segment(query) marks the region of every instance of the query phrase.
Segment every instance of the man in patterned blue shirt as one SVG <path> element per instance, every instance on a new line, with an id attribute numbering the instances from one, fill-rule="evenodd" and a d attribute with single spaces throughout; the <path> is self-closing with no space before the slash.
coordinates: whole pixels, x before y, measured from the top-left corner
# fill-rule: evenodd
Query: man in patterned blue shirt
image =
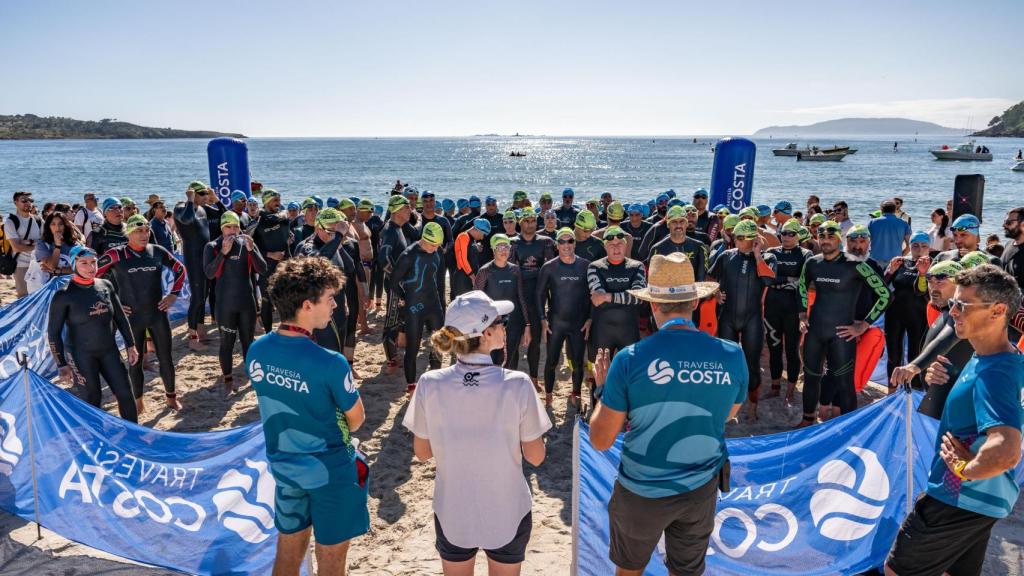
<path id="1" fill-rule="evenodd" d="M 609 504 L 610 556 L 619 576 L 642 575 L 660 538 L 665 535 L 666 563 L 671 574 L 703 574 L 708 541 L 712 532 L 721 474 L 728 474 L 724 430 L 726 421 L 735 416 L 747 394 L 748 372 L 744 353 L 736 343 L 715 338 L 696 329 L 691 317 L 700 299 L 713 295 L 719 285 L 695 281 L 693 268 L 684 252 L 652 257 L 648 287 L 628 292 L 642 300 L 649 301 L 659 330 L 654 334 L 619 351 L 612 361 L 608 349 L 599 350 L 595 364 L 595 380 L 604 389 L 590 423 L 590 442 L 599 450 L 609 449 L 628 420 L 629 429 L 624 438 L 619 475 Z"/>
<path id="2" fill-rule="evenodd" d="M 1022 426 L 1024 422 L 1024 356 L 1007 339 L 1007 326 L 1021 302 L 1021 293 L 1013 277 L 995 266 L 986 264 L 957 274 L 955 295 L 949 302 L 957 337 L 970 341 L 975 353 L 956 379 L 947 397 L 938 431 L 936 455 L 933 460 L 926 490 L 904 522 L 886 564 L 886 574 L 892 576 L 947 574 L 956 576 L 981 574 L 991 529 L 998 520 L 1009 515 L 1020 493 L 1015 477 L 1015 468 L 1021 458 Z M 925 380 L 931 386 L 945 386 L 951 379 L 952 365 L 941 355 L 928 369 Z"/>
<path id="3" fill-rule="evenodd" d="M 312 529 L 317 539 L 316 552 L 320 574 L 344 574 L 349 540 L 368 531 L 367 489 L 368 471 L 353 446 L 350 435 L 364 422 L 365 412 L 348 363 L 342 354 L 321 347 L 312 340 L 312 330 L 326 328 L 336 304 L 334 294 L 343 288 L 344 277 L 326 258 L 317 257 L 286 260 L 269 280 L 270 296 L 282 319 L 276 331 L 266 334 L 251 345 L 245 360 L 247 371 L 257 396 L 271 472 L 275 480 L 275 526 L 279 532 L 274 574 L 298 575 Z"/>

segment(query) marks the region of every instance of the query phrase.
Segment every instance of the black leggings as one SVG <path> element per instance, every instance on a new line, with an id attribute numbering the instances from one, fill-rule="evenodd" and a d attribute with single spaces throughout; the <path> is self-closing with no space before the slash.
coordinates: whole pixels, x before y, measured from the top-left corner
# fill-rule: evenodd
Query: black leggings
<path id="1" fill-rule="evenodd" d="M 371 298 L 378 300 L 381 298 L 384 290 L 384 276 L 383 269 L 375 261 L 372 267 L 370 278 L 370 290 Z"/>
<path id="2" fill-rule="evenodd" d="M 799 351 L 800 338 L 799 321 L 798 296 L 794 290 L 784 290 L 769 288 L 766 295 L 764 323 L 769 349 L 770 378 L 774 381 L 780 380 L 783 373 L 783 350 L 785 355 L 787 380 L 792 383 L 797 382 L 801 367 Z"/>
<path id="3" fill-rule="evenodd" d="M 273 306 L 269 292 L 269 278 L 276 270 L 278 261 L 267 258 L 267 271 L 258 275 L 257 284 L 260 297 L 260 319 L 265 333 L 270 333 L 273 329 Z"/>
<path id="4" fill-rule="evenodd" d="M 254 338 L 257 312 L 253 303 L 249 302 L 236 303 L 236 307 L 230 308 L 225 306 L 216 313 L 220 328 L 219 362 L 223 376 L 231 375 L 233 366 L 233 354 L 236 338 L 241 342 L 243 360 L 247 353 L 250 345 Z"/>
<path id="5" fill-rule="evenodd" d="M 532 309 L 528 309 L 527 314 L 530 321 L 530 343 L 527 349 L 528 373 L 531 378 L 536 379 L 539 373 L 539 363 L 542 339 L 543 337 L 541 320 L 538 312 Z M 530 292 L 527 294 L 532 294 L 535 292 Z"/>
<path id="6" fill-rule="evenodd" d="M 190 298 L 187 316 L 187 325 L 189 330 L 196 330 L 198 326 L 204 323 L 206 298 L 208 287 L 207 279 L 201 263 L 194 264 L 190 267 L 186 264 L 186 271 L 189 284 Z"/>
<path id="7" fill-rule="evenodd" d="M 905 335 L 907 339 L 907 357 L 912 360 L 920 354 L 924 336 L 928 329 L 926 310 L 919 307 L 905 306 L 899 307 L 893 306 L 886 312 L 885 321 L 885 332 L 887 359 L 887 374 L 890 378 L 895 368 L 904 364 L 903 345 Z"/>
<path id="8" fill-rule="evenodd" d="M 360 288 L 353 277 L 346 282 L 346 299 L 347 317 L 344 327 L 342 355 L 350 356 L 354 351 L 356 343 L 356 331 L 359 311 L 360 309 L 359 294 Z"/>
<path id="9" fill-rule="evenodd" d="M 639 337 L 639 326 L 634 322 L 627 324 L 602 320 L 600 315 L 595 314 L 592 318 L 593 322 L 591 327 L 587 344 L 587 360 L 594 363 L 598 349 L 607 349 L 612 356 L 620 350 L 638 341 Z"/>
<path id="10" fill-rule="evenodd" d="M 135 398 L 143 397 L 144 375 L 142 359 L 145 355 L 147 330 L 155 348 L 159 365 L 159 370 L 166 394 L 175 394 L 175 369 L 172 354 L 172 342 L 171 331 L 168 318 L 165 312 L 157 311 L 151 315 L 144 315 L 134 314 L 129 317 L 129 321 L 140 360 L 129 368 L 129 375 L 133 394 Z"/>
<path id="11" fill-rule="evenodd" d="M 803 410 L 806 415 L 815 413 L 820 399 L 831 405 L 833 398 L 843 414 L 853 411 L 856 407 L 856 397 L 854 383 L 854 374 L 856 366 L 856 341 L 849 342 L 833 334 L 826 337 L 818 334 L 812 329 L 805 336 L 803 352 L 804 370 Z M 826 358 L 828 363 L 829 374 L 826 379 L 826 386 L 822 385 Z"/>
<path id="12" fill-rule="evenodd" d="M 517 370 L 520 356 L 519 349 L 521 341 L 525 331 L 525 323 L 520 313 L 517 309 L 509 316 L 506 328 L 506 340 L 504 349 L 498 349 L 491 352 L 492 361 L 498 366 L 513 370 Z"/>
<path id="13" fill-rule="evenodd" d="M 72 351 L 76 369 L 84 381 L 85 387 L 85 401 L 96 407 L 101 407 L 102 398 L 101 377 L 106 381 L 117 401 L 119 413 L 122 419 L 137 423 L 138 416 L 127 373 L 119 351 L 115 349 L 97 353 Z M 140 358 L 137 364 L 142 364 Z"/>
<path id="14" fill-rule="evenodd" d="M 383 328 L 382 342 L 387 360 L 390 361 L 394 360 L 397 355 L 397 339 L 400 328 L 400 310 L 398 304 L 399 298 L 388 289 L 385 294 L 387 298 Z"/>
<path id="15" fill-rule="evenodd" d="M 574 396 L 581 394 L 584 366 L 585 344 L 582 326 L 571 323 L 551 322 L 549 325 L 551 332 L 548 336 L 544 369 L 545 392 L 549 394 L 553 392 L 555 380 L 555 371 L 561 357 L 563 343 L 567 343 L 569 358 L 572 368 L 572 388 Z"/>
<path id="16" fill-rule="evenodd" d="M 757 402 L 757 391 L 760 385 L 760 359 L 764 344 L 764 326 L 762 316 L 755 314 L 751 314 L 741 323 L 736 323 L 731 319 L 719 315 L 718 326 L 718 338 L 729 340 L 739 343 L 743 350 L 747 365 L 748 375 L 748 401 Z"/>
<path id="17" fill-rule="evenodd" d="M 413 314 L 406 314 L 405 329 L 406 339 L 405 354 L 403 360 L 403 366 L 407 384 L 417 382 L 416 366 L 418 353 L 424 334 L 430 334 L 444 326 L 444 316 L 442 310 L 438 308 L 433 310 L 426 310 Z M 429 347 L 429 369 L 438 369 L 441 365 L 440 357 L 433 349 Z"/>

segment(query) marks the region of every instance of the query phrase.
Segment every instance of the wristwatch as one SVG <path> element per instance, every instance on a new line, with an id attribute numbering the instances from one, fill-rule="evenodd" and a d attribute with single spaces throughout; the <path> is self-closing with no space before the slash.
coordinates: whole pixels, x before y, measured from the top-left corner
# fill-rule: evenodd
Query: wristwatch
<path id="1" fill-rule="evenodd" d="M 966 467 L 969 461 L 964 460 L 960 460 L 954 466 L 952 470 L 955 475 L 962 480 L 967 481 L 968 479 L 964 476 L 963 471 Z"/>

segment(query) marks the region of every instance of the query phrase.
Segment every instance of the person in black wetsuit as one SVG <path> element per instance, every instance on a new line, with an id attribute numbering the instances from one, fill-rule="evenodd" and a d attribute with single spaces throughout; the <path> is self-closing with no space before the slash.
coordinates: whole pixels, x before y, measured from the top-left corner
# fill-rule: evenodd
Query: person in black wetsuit
<path id="1" fill-rule="evenodd" d="M 974 214 L 961 214 L 950 226 L 955 246 L 953 249 L 939 253 L 935 258 L 935 262 L 950 261 L 960 261 L 964 256 L 976 251 L 984 251 L 980 246 L 980 221 Z M 998 256 L 988 255 L 989 263 L 1001 267 L 1002 264 Z"/>
<path id="2" fill-rule="evenodd" d="M 593 232 L 597 229 L 597 220 L 592 211 L 584 209 L 577 215 L 575 223 L 575 254 L 591 262 L 604 258 L 606 254 L 603 242 L 593 236 Z"/>
<path id="3" fill-rule="evenodd" d="M 683 205 L 683 209 L 687 217 L 687 236 L 696 240 L 708 247 L 712 244 L 712 239 L 709 234 L 702 229 L 698 227 L 698 223 L 699 213 L 697 208 L 692 205 Z"/>
<path id="4" fill-rule="evenodd" d="M 637 320 L 638 309 L 641 301 L 627 291 L 641 289 L 646 286 L 646 275 L 643 263 L 627 257 L 626 232 L 617 226 L 609 226 L 604 233 L 604 242 L 608 256 L 590 263 L 587 275 L 592 307 L 590 337 L 588 341 L 588 362 L 593 363 L 599 349 L 607 349 L 611 355 L 641 339 Z"/>
<path id="5" fill-rule="evenodd" d="M 571 227 L 575 224 L 577 217 L 580 212 L 573 204 L 574 198 L 574 192 L 572 188 L 565 188 L 562 194 L 563 204 L 558 208 L 553 210 L 558 220 L 558 224 L 559 228 L 564 227 Z"/>
<path id="6" fill-rule="evenodd" d="M 628 211 L 629 218 L 618 226 L 633 237 L 630 256 L 631 258 L 639 260 L 640 246 L 645 235 L 653 225 L 643 219 L 643 210 L 640 204 L 634 204 L 629 206 Z"/>
<path id="7" fill-rule="evenodd" d="M 783 373 L 783 357 L 785 356 L 787 383 L 785 398 L 787 405 L 791 403 L 801 368 L 800 352 L 799 305 L 798 283 L 804 264 L 812 255 L 810 251 L 799 246 L 798 236 L 801 226 L 797 220 L 793 219 L 786 222 L 780 229 L 781 246 L 766 250 L 775 258 L 775 277 L 766 293 L 764 304 L 764 322 L 769 350 L 771 388 L 765 398 L 778 397 L 781 393 L 781 380 Z"/>
<path id="8" fill-rule="evenodd" d="M 439 248 L 438 253 L 441 260 L 441 265 L 438 269 L 436 283 L 438 290 L 439 298 L 442 308 L 445 308 L 446 296 L 446 273 L 448 269 L 448 264 L 452 259 L 454 240 L 451 227 L 447 219 L 437 210 L 435 193 L 426 189 L 421 196 L 423 203 L 423 211 L 420 217 L 419 233 L 422 237 L 422 231 L 427 223 L 434 222 L 440 226 L 443 232 L 444 238 L 443 242 Z"/>
<path id="9" fill-rule="evenodd" d="M 537 233 L 537 214 L 531 207 L 523 208 L 520 218 L 520 234 L 511 240 L 511 248 L 510 261 L 519 266 L 523 280 L 523 286 L 526 296 L 526 322 L 529 327 L 527 352 L 528 372 L 536 387 L 538 383 L 540 350 L 542 339 L 540 312 L 536 298 L 537 284 L 541 265 L 557 256 L 554 239 Z"/>
<path id="10" fill-rule="evenodd" d="M 455 237 L 472 227 L 474 220 L 480 217 L 481 200 L 476 196 L 470 196 L 468 203 L 468 212 L 459 216 L 456 220 L 452 227 L 452 234 Z M 454 299 L 455 294 L 452 294 Z"/>
<path id="11" fill-rule="evenodd" d="M 543 220 L 543 228 L 539 230 L 538 234 L 550 238 L 554 243 L 558 230 L 558 219 L 555 212 L 552 210 L 547 210 L 540 215 Z"/>
<path id="12" fill-rule="evenodd" d="M 459 233 L 456 237 L 453 249 L 455 265 L 452 280 L 451 294 L 453 298 L 466 292 L 472 290 L 475 275 L 481 265 L 487 262 L 483 258 L 483 251 L 480 245 L 489 235 L 491 230 L 489 222 L 482 218 L 478 218 L 473 221 L 472 227 L 463 232 Z"/>
<path id="13" fill-rule="evenodd" d="M 856 409 L 856 396 L 853 382 L 856 358 L 856 341 L 887 308 L 890 300 L 890 293 L 884 281 L 869 263 L 850 261 L 841 250 L 842 236 L 840 225 L 834 221 L 827 221 L 817 228 L 822 253 L 808 259 L 804 266 L 798 287 L 801 298 L 800 307 L 801 330 L 804 334 L 803 356 L 804 362 L 803 418 L 797 428 L 815 424 L 815 415 L 821 394 L 821 382 L 827 360 L 830 372 L 836 377 L 840 412 L 846 413 Z M 874 292 L 875 303 L 864 318 L 855 318 L 859 293 L 865 289 Z M 813 285 L 817 295 L 813 309 L 808 316 L 808 288 Z"/>
<path id="14" fill-rule="evenodd" d="M 719 253 L 709 266 L 708 276 L 716 279 L 720 286 L 718 313 L 718 337 L 740 343 L 747 361 L 748 375 L 748 416 L 756 421 L 760 382 L 760 359 L 764 344 L 764 332 L 763 301 L 765 288 L 774 282 L 776 276 L 774 255 L 765 252 L 756 225 L 752 222 L 740 222 L 732 232 L 736 247 Z"/>
<path id="15" fill-rule="evenodd" d="M 186 190 L 187 201 L 181 206 L 175 207 L 174 212 L 175 227 L 182 241 L 181 247 L 183 263 L 187 272 L 190 294 L 190 298 L 187 319 L 190 349 L 197 351 L 205 350 L 205 346 L 200 342 L 204 335 L 202 331 L 205 317 L 206 297 L 208 290 L 208 282 L 203 266 L 203 251 L 211 239 L 206 207 L 213 198 L 213 191 L 200 181 L 192 181 Z"/>
<path id="16" fill-rule="evenodd" d="M 242 234 L 238 216 L 233 212 L 226 212 L 221 218 L 221 237 L 207 244 L 204 253 L 204 268 L 207 278 L 216 280 L 217 306 L 216 317 L 220 327 L 219 359 L 225 393 L 237 391 L 232 374 L 234 345 L 236 338 L 240 341 L 244 358 L 254 337 L 257 312 L 252 274 L 266 273 L 267 267 L 266 262 L 251 237 Z"/>
<path id="17" fill-rule="evenodd" d="M 527 294 L 534 294 L 526 292 L 522 269 L 516 264 L 510 262 L 511 242 L 506 234 L 497 234 L 491 238 L 492 250 L 494 254 L 494 259 L 480 268 L 474 280 L 474 289 L 483 291 L 494 300 L 509 300 L 517 305 L 507 319 L 505 348 L 490 352 L 495 365 L 514 370 L 518 369 L 521 340 L 525 346 L 530 344 L 532 330 L 529 321 Z"/>
<path id="18" fill-rule="evenodd" d="M 369 290 L 371 301 L 370 306 L 376 310 L 381 308 L 384 289 L 384 272 L 378 261 L 381 242 L 381 233 L 385 225 L 383 219 L 374 212 L 374 204 L 368 200 L 361 200 L 357 208 L 357 217 L 370 231 L 370 240 L 372 249 L 371 272 L 369 283 Z"/>
<path id="19" fill-rule="evenodd" d="M 694 271 L 696 281 L 701 282 L 705 280 L 708 264 L 708 247 L 702 243 L 688 236 L 689 219 L 686 209 L 682 206 L 672 206 L 667 212 L 664 219 L 649 232 L 645 238 L 645 243 L 654 236 L 658 236 L 657 230 L 665 230 L 665 236 L 648 249 L 646 263 L 649 267 L 651 257 L 655 255 L 667 255 L 678 252 L 684 253 L 690 261 Z M 694 310 L 692 318 L 694 322 L 700 325 L 701 311 L 699 305 Z"/>
<path id="20" fill-rule="evenodd" d="M 126 244 L 128 240 L 124 225 L 124 210 L 120 200 L 111 197 L 106 199 L 102 203 L 104 218 L 103 224 L 93 232 L 90 238 L 90 246 L 97 254 L 101 254 L 112 248 Z"/>
<path id="21" fill-rule="evenodd" d="M 399 301 L 405 324 L 406 342 L 403 366 L 407 384 L 407 392 L 411 395 L 415 389 L 417 379 L 416 368 L 417 357 L 424 334 L 430 334 L 444 326 L 444 314 L 436 284 L 438 269 L 443 266 L 438 251 L 444 240 L 443 230 L 437 222 L 431 222 L 423 227 L 421 239 L 407 248 L 398 258 L 390 275 L 390 288 L 394 297 Z M 428 360 L 430 369 L 437 369 L 441 366 L 439 354 L 431 349 Z"/>
<path id="22" fill-rule="evenodd" d="M 151 338 L 156 351 L 161 379 L 164 385 L 166 406 L 175 411 L 182 409 L 177 399 L 170 323 L 167 312 L 179 296 L 186 278 L 185 268 L 170 252 L 157 244 L 149 243 L 151 228 L 145 218 L 137 214 L 128 219 L 126 224 L 129 240 L 128 244 L 110 249 L 98 259 L 97 277 L 112 269 L 117 282 L 117 292 L 128 320 L 138 354 L 144 356 L 147 334 Z M 144 376 L 142 362 L 137 362 L 128 370 L 138 415 L 144 411 L 143 394 Z M 169 294 L 163 295 L 163 268 L 169 268 L 174 276 Z"/>
<path id="23" fill-rule="evenodd" d="M 377 262 L 384 274 L 385 287 L 387 294 L 386 312 L 383 325 L 383 337 L 382 342 L 386 356 L 388 373 L 392 373 L 397 369 L 398 337 L 401 318 L 400 314 L 399 297 L 393 293 L 391 276 L 398 259 L 407 248 L 408 242 L 402 226 L 407 225 L 412 212 L 408 200 L 397 194 L 389 199 L 388 207 L 389 217 L 382 230 Z"/>
<path id="24" fill-rule="evenodd" d="M 49 345 L 63 382 L 70 385 L 73 378 L 85 386 L 85 401 L 99 408 L 102 400 L 101 375 L 116 397 L 120 416 L 127 421 L 137 422 L 138 416 L 129 381 L 115 338 L 115 326 L 125 343 L 129 362 L 133 366 L 140 361 L 130 325 L 114 288 L 110 282 L 96 278 L 97 262 L 96 251 L 77 245 L 71 252 L 73 276 L 67 285 L 55 293 L 50 303 L 47 334 Z M 71 345 L 71 355 L 74 366 L 68 365 L 62 333 L 66 325 Z"/>
<path id="25" fill-rule="evenodd" d="M 555 377 L 555 371 L 560 359 L 563 344 L 568 343 L 568 353 L 572 368 L 572 393 L 571 402 L 578 407 L 582 386 L 584 363 L 585 341 L 589 334 L 590 322 L 590 295 L 587 279 L 589 261 L 575 255 L 575 234 L 570 228 L 561 228 L 557 235 L 558 258 L 546 262 L 541 268 L 538 279 L 537 296 L 543 331 L 548 340 L 544 369 L 545 405 L 551 406 Z"/>
<path id="26" fill-rule="evenodd" d="M 262 192 L 263 209 L 259 212 L 252 223 L 254 227 L 252 234 L 255 245 L 267 261 L 267 270 L 259 275 L 258 281 L 261 298 L 260 316 L 265 333 L 270 333 L 273 328 L 273 305 L 270 299 L 268 281 L 280 263 L 289 257 L 290 251 L 289 242 L 291 233 L 287 213 L 281 210 L 280 194 L 269 188 Z"/>
<path id="27" fill-rule="evenodd" d="M 929 256 L 930 240 L 926 232 L 918 232 L 910 237 L 910 255 L 893 257 L 885 272 L 885 279 L 892 288 L 893 294 L 893 304 L 887 312 L 885 318 L 885 330 L 887 361 L 887 375 L 890 379 L 896 367 L 903 365 L 905 359 L 915 358 L 919 355 L 923 338 L 928 328 L 927 315 L 928 289 L 926 274 L 931 265 L 931 260 Z M 904 356 L 904 342 L 908 353 Z M 896 387 L 890 387 L 890 393 L 895 391 Z"/>

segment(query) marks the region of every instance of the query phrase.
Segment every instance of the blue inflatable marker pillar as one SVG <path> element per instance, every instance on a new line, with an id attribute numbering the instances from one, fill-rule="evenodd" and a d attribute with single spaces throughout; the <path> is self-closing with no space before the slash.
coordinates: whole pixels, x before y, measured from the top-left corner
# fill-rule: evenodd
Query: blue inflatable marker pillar
<path id="1" fill-rule="evenodd" d="M 710 206 L 722 204 L 727 206 L 733 214 L 737 213 L 743 208 L 751 204 L 756 149 L 756 145 L 748 139 L 727 137 L 718 141 L 715 148 L 715 155 L 711 181 Z"/>
<path id="2" fill-rule="evenodd" d="M 230 197 L 233 190 L 241 190 L 251 195 L 251 188 L 247 146 L 245 142 L 236 138 L 220 137 L 210 141 L 207 148 L 210 177 L 210 182 L 221 202 L 226 206 L 231 206 Z"/>

